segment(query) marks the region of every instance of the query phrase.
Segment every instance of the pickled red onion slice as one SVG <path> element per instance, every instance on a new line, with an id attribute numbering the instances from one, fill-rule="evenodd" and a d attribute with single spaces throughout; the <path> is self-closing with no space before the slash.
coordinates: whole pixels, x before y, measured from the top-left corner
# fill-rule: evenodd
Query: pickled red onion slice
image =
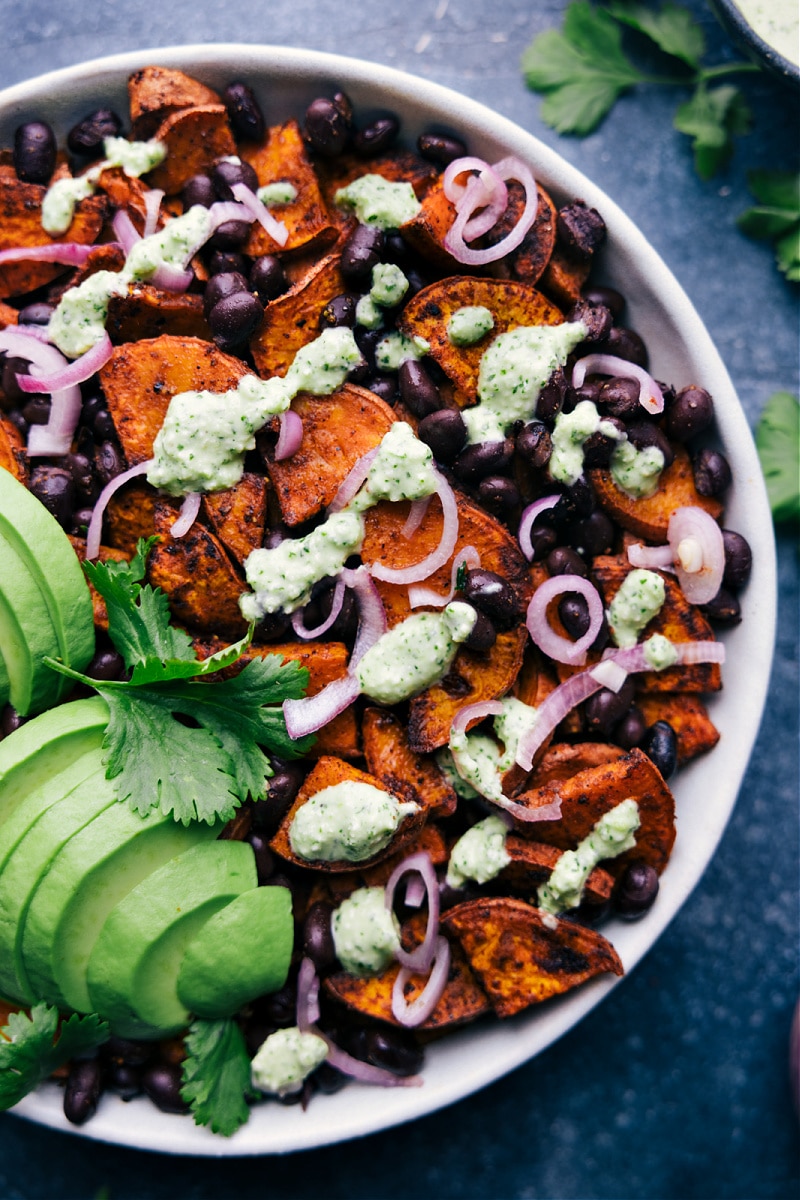
<path id="1" fill-rule="evenodd" d="M 113 215 L 112 224 L 114 232 L 126 255 L 142 238 L 127 211 L 120 209 Z"/>
<path id="2" fill-rule="evenodd" d="M 640 385 L 639 402 L 650 414 L 658 414 L 664 411 L 664 398 L 661 388 L 652 376 L 642 368 L 627 360 L 611 355 L 598 353 L 585 356 L 574 364 L 572 375 L 572 386 L 576 388 L 582 386 L 587 375 L 596 374 L 635 379 Z"/>
<path id="3" fill-rule="evenodd" d="M 404 967 L 419 971 L 429 971 L 434 958 L 440 910 L 438 881 L 430 855 L 424 850 L 411 855 L 398 864 L 390 876 L 385 888 L 385 905 L 388 910 L 392 910 L 397 887 L 401 879 L 408 874 L 416 875 L 422 880 L 428 900 L 428 911 L 426 931 L 422 943 L 412 951 L 407 951 L 400 947 L 395 953 L 396 960 Z"/>
<path id="4" fill-rule="evenodd" d="M 379 447 L 376 447 L 360 457 L 349 471 L 327 509 L 328 513 L 335 513 L 343 510 L 357 492 L 366 479 L 371 465 L 378 453 Z"/>
<path id="5" fill-rule="evenodd" d="M 646 546 L 641 543 L 636 543 L 629 546 L 627 551 L 629 564 L 635 568 L 656 569 L 673 573 L 673 553 L 670 546 Z"/>
<path id="6" fill-rule="evenodd" d="M 690 603 L 698 605 L 706 604 L 716 596 L 720 588 L 725 565 L 724 541 L 721 529 L 712 516 L 699 506 L 685 506 L 675 510 L 670 517 L 668 528 L 668 540 L 673 559 L 674 568 L 683 594 Z"/>
<path id="7" fill-rule="evenodd" d="M 526 617 L 526 624 L 531 637 L 537 647 L 555 661 L 571 665 L 579 665 L 585 663 L 587 651 L 596 639 L 603 621 L 603 604 L 597 589 L 589 580 L 573 574 L 561 574 L 548 579 L 538 587 L 529 604 Z M 574 642 L 553 631 L 547 617 L 547 608 L 552 600 L 565 593 L 578 593 L 587 600 L 590 622 L 587 632 Z"/>
<path id="8" fill-rule="evenodd" d="M 402 966 L 394 982 L 392 993 L 392 1013 L 396 1020 L 406 1027 L 412 1028 L 422 1024 L 433 1012 L 443 993 L 447 982 L 450 963 L 450 944 L 444 936 L 440 935 L 435 940 L 433 964 L 427 981 L 421 993 L 410 1004 L 405 1000 L 404 987 L 414 972 L 410 967 Z"/>
<path id="9" fill-rule="evenodd" d="M 351 705 L 360 695 L 360 685 L 355 675 L 347 674 L 330 683 L 317 694 L 299 699 L 288 699 L 283 702 L 283 710 L 287 732 L 290 738 L 297 740 L 317 731 Z"/>
<path id="10" fill-rule="evenodd" d="M 299 968 L 297 982 L 296 1017 L 297 1026 L 302 1034 L 314 1031 L 314 1027 L 320 1018 L 319 998 L 319 980 L 311 958 L 304 957 Z"/>
<path id="11" fill-rule="evenodd" d="M 270 212 L 268 208 L 248 186 L 240 181 L 232 185 L 231 190 L 236 199 L 247 209 L 251 220 L 257 221 L 279 246 L 284 246 L 288 239 L 288 230 L 285 224 L 274 217 Z"/>
<path id="12" fill-rule="evenodd" d="M 36 368 L 36 372 L 28 375 L 18 374 L 17 381 L 20 390 L 27 393 L 52 393 L 65 390 L 87 380 L 101 369 L 111 356 L 113 349 L 109 335 L 105 331 L 102 337 L 91 349 L 69 364 L 64 359 L 64 365 L 47 376 L 41 373 L 42 368 L 31 358 L 32 365 Z"/>
<path id="13" fill-rule="evenodd" d="M 280 430 L 275 449 L 275 461 L 282 461 L 293 456 L 299 449 L 302 443 L 304 430 L 302 419 L 293 409 L 288 409 L 279 415 Z"/>
<path id="14" fill-rule="evenodd" d="M 324 621 L 312 629 L 308 629 L 304 622 L 301 610 L 297 610 L 291 614 L 291 622 L 293 629 L 297 636 L 304 640 L 309 640 L 323 635 L 332 627 L 342 610 L 345 590 L 345 583 L 343 579 L 339 578 L 336 583 L 332 600 L 330 613 Z"/>
<path id="15" fill-rule="evenodd" d="M 465 207 L 469 214 L 482 210 L 468 220 L 462 232 L 465 241 L 471 241 L 485 233 L 494 226 L 507 207 L 508 195 L 506 184 L 493 167 L 483 160 L 471 155 L 456 160 L 446 168 L 443 178 L 443 190 L 446 197 L 452 201 L 459 215 Z M 457 183 L 458 177 L 468 171 L 477 171 L 475 175 L 470 175 L 465 184 Z"/>
<path id="16" fill-rule="evenodd" d="M 194 523 L 199 513 L 202 497 L 201 492 L 190 492 L 185 497 L 180 509 L 180 513 L 170 528 L 170 533 L 173 538 L 181 538 L 187 533 Z"/>
<path id="17" fill-rule="evenodd" d="M 86 558 L 90 560 L 96 558 L 100 548 L 103 516 L 108 503 L 112 496 L 131 479 L 146 474 L 152 464 L 152 460 L 147 460 L 130 468 L 113 478 L 102 490 L 94 508 L 87 532 L 86 547 Z"/>
<path id="18" fill-rule="evenodd" d="M 484 719 L 485 717 L 499 715 L 503 710 L 503 703 L 499 700 L 492 700 L 478 702 L 465 706 L 458 710 L 451 724 L 451 731 L 458 734 L 465 733 L 472 722 Z"/>
<path id="19" fill-rule="evenodd" d="M 358 631 L 349 662 L 348 671 L 352 674 L 363 656 L 387 630 L 387 620 L 382 600 L 368 569 L 363 565 L 353 570 L 346 568 L 341 572 L 341 577 L 347 586 L 353 588 L 359 605 L 359 622 Z"/>
<path id="20" fill-rule="evenodd" d="M 423 605 L 441 608 L 451 602 L 457 591 L 457 577 L 462 565 L 466 565 L 469 569 L 474 569 L 480 566 L 480 556 L 476 548 L 470 545 L 462 548 L 455 556 L 451 571 L 451 586 L 447 595 L 442 595 L 432 589 L 419 585 L 411 586 L 408 591 L 410 608 L 414 609 Z"/>
<path id="21" fill-rule="evenodd" d="M 522 552 L 529 561 L 533 558 L 534 551 L 531 538 L 532 529 L 538 516 L 556 505 L 562 497 L 558 494 L 541 497 L 528 506 L 523 511 L 518 534 L 518 539 Z"/>
<path id="22" fill-rule="evenodd" d="M 473 249 L 467 246 L 465 239 L 470 222 L 478 205 L 478 190 L 473 186 L 471 202 L 463 204 L 444 240 L 444 246 L 454 259 L 465 265 L 481 266 L 504 257 L 519 246 L 535 221 L 538 205 L 538 196 L 536 182 L 528 167 L 519 158 L 509 157 L 495 164 L 492 169 L 504 182 L 513 179 L 521 183 L 525 191 L 525 204 L 519 219 L 507 235 L 492 246 L 481 249 Z"/>
<path id="23" fill-rule="evenodd" d="M 8 248 L 0 251 L 0 266 L 21 261 L 31 261 L 54 262 L 59 264 L 79 267 L 84 265 L 92 251 L 97 248 L 94 244 L 67 242 L 54 242 L 43 245 L 27 247 L 23 246 Z"/>
<path id="24" fill-rule="evenodd" d="M 424 519 L 426 513 L 429 506 L 431 497 L 427 496 L 412 502 L 407 519 L 401 531 L 401 536 L 406 539 L 410 539 L 418 529 Z"/>
<path id="25" fill-rule="evenodd" d="M 442 534 L 438 546 L 420 562 L 404 568 L 391 568 L 380 563 L 375 563 L 370 566 L 370 571 L 374 578 L 387 582 L 405 585 L 420 582 L 428 578 L 432 573 L 449 560 L 454 551 L 458 536 L 459 524 L 457 501 L 452 489 L 443 476 L 434 467 L 434 472 L 437 481 L 436 492 L 441 502 L 443 511 L 443 521 Z"/>
<path id="26" fill-rule="evenodd" d="M 29 428 L 28 456 L 51 455 L 63 455 L 70 451 L 73 435 L 79 419 L 82 401 L 78 383 L 71 383 L 65 388 L 51 392 L 51 407 L 47 425 L 34 425 Z M 41 371 L 49 373 L 51 378 L 67 370 L 69 366 L 67 360 L 56 347 L 42 340 L 42 330 L 32 326 L 12 326 L 0 331 L 0 351 L 25 359 Z M 32 391 L 43 391 L 43 380 L 41 376 Z"/>
<path id="27" fill-rule="evenodd" d="M 143 235 L 145 237 L 151 236 L 156 232 L 161 203 L 165 194 L 163 190 L 159 189 L 150 189 L 144 193 L 144 202 L 146 214 Z"/>

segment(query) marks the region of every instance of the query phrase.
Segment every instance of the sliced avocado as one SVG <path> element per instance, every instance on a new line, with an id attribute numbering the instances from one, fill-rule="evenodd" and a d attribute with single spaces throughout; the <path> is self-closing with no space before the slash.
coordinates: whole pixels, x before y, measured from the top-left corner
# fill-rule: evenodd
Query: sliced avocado
<path id="1" fill-rule="evenodd" d="M 159 813 L 141 816 L 122 803 L 107 808 L 66 843 L 53 860 L 31 899 L 23 932 L 22 956 L 32 989 L 39 998 L 59 1007 L 91 1012 L 86 972 L 91 951 L 111 910 L 137 885 L 159 867 L 195 844 L 217 838 L 223 826 L 196 822 L 186 827 Z"/>
<path id="2" fill-rule="evenodd" d="M 55 635 L 57 647 L 54 657 L 81 672 L 92 658 L 95 646 L 92 597 L 82 567 L 68 538 L 57 521 L 35 496 L 6 470 L 0 468 L 0 533 L 16 553 L 41 591 Z M 51 675 L 52 703 L 58 703 L 73 686 L 68 679 L 44 668 Z"/>
<path id="3" fill-rule="evenodd" d="M 0 876 L 0 995 L 26 1003 L 32 1003 L 36 998 L 28 980 L 22 957 L 22 937 L 28 906 L 35 890 L 51 861 L 68 840 L 108 806 L 117 803 L 113 784 L 107 780 L 97 753 L 97 769 L 74 789 L 40 814 L 9 855 Z"/>
<path id="4" fill-rule="evenodd" d="M 2 846 L 2 827 L 13 815 L 21 802 L 50 779 L 56 777 L 91 750 L 99 750 L 108 720 L 108 708 L 104 700 L 98 696 L 67 703 L 44 713 L 24 724 L 0 742 L 0 846 Z M 2 854 L 0 850 L 0 870 L 2 866 Z"/>
<path id="5" fill-rule="evenodd" d="M 61 677 L 42 661 L 45 656 L 57 657 L 60 653 L 60 645 L 52 623 L 46 601 L 37 583 L 14 549 L 0 532 L 0 639 L 9 680 L 9 701 L 21 715 L 40 711 L 56 702 L 62 693 Z"/>
<path id="6" fill-rule="evenodd" d="M 2 653 L 1 647 L 0 650 L 0 706 L 4 706 L 9 702 L 10 694 L 10 687 L 8 673 Z"/>
<path id="7" fill-rule="evenodd" d="M 90 956 L 87 977 L 92 1010 L 109 1021 L 113 1033 L 126 1037 L 153 1037 L 178 1031 L 187 1023 L 190 1014 L 177 998 L 177 977 L 187 947 L 207 919 L 238 895 L 256 886 L 255 856 L 248 843 L 227 840 L 203 843 L 188 850 L 153 872 L 116 905 L 104 924 Z"/>
<path id="8" fill-rule="evenodd" d="M 245 892 L 210 918 L 187 948 L 178 977 L 178 997 L 189 1011 L 199 1017 L 213 1019 L 232 1015 L 244 1005 L 262 995 L 278 990 L 285 983 L 291 959 L 294 937 L 291 894 L 287 888 L 266 886 Z"/>

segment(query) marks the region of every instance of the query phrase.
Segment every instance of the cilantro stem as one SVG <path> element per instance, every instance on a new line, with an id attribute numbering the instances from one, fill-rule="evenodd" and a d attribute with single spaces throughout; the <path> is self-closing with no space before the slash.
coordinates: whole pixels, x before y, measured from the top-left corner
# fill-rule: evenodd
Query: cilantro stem
<path id="1" fill-rule="evenodd" d="M 721 77 L 729 74 L 738 73 L 757 73 L 762 70 L 757 64 L 744 62 L 722 63 L 712 67 L 704 68 L 698 71 L 696 78 L 698 82 Z"/>

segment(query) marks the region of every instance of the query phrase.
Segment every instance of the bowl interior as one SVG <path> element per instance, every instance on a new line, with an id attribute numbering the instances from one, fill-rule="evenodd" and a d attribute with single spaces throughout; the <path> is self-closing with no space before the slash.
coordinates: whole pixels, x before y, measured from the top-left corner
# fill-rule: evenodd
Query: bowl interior
<path id="1" fill-rule="evenodd" d="M 800 31 L 798 27 L 798 10 L 795 0 L 710 0 L 710 4 L 723 26 L 742 50 L 786 84 L 800 89 Z"/>
<path id="2" fill-rule="evenodd" d="M 153 50 L 117 56 L 47 75 L 0 93 L 0 145 L 9 145 L 17 123 L 35 117 L 52 123 L 62 141 L 71 125 L 102 102 L 126 113 L 126 78 L 134 69 L 149 64 L 175 65 L 217 88 L 242 78 L 256 88 L 269 124 L 299 116 L 314 97 L 344 88 L 361 118 L 371 110 L 390 109 L 402 118 L 405 141 L 411 146 L 423 128 L 459 131 L 473 152 L 494 161 L 510 153 L 523 157 L 557 201 L 580 196 L 603 214 L 609 232 L 599 276 L 627 296 L 631 324 L 648 342 L 654 376 L 677 384 L 702 383 L 715 397 L 719 431 L 735 480 L 726 510 L 726 524 L 744 533 L 754 549 L 753 579 L 743 596 L 743 624 L 726 634 L 725 690 L 710 701 L 711 716 L 722 733 L 722 746 L 681 773 L 675 788 L 680 834 L 655 907 L 639 924 L 614 923 L 605 929 L 629 971 L 658 937 L 700 879 L 730 816 L 758 728 L 768 681 L 774 633 L 775 573 L 769 510 L 752 439 L 730 379 L 698 315 L 671 273 L 635 226 L 603 192 L 524 130 L 460 94 L 387 68 L 337 56 L 264 46 L 222 45 Z M 95 1118 L 78 1130 L 62 1117 L 60 1090 L 49 1084 L 27 1098 L 14 1110 L 24 1117 L 90 1138 L 174 1153 L 221 1155 L 282 1153 L 363 1135 L 432 1112 L 482 1087 L 537 1054 L 576 1023 L 616 985 L 604 979 L 510 1021 L 471 1027 L 429 1048 L 423 1087 L 383 1090 L 354 1085 L 332 1097 L 317 1096 L 307 1111 L 270 1104 L 255 1108 L 248 1124 L 231 1139 L 215 1137 L 183 1117 L 163 1115 L 144 1100 L 126 1104 L 106 1096 Z"/>

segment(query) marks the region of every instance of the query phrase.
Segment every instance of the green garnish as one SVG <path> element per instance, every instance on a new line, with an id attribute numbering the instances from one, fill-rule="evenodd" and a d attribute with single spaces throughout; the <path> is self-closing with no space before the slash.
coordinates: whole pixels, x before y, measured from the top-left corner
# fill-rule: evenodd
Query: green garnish
<path id="1" fill-rule="evenodd" d="M 738 219 L 738 226 L 750 237 L 768 239 L 774 242 L 778 267 L 791 282 L 800 282 L 800 173 L 779 171 L 757 170 L 748 173 L 748 184 L 753 195 L 760 203 L 745 211 Z"/>
<path id="2" fill-rule="evenodd" d="M 274 654 L 252 660 L 234 679 L 205 681 L 201 678 L 235 663 L 250 643 L 252 628 L 245 638 L 204 660 L 197 660 L 187 633 L 170 625 L 167 598 L 160 589 L 143 584 L 147 556 L 155 539 L 140 540 L 132 562 L 84 564 L 88 578 L 107 603 L 111 638 L 131 672 L 130 681 L 98 682 L 47 658 L 48 665 L 95 689 L 109 705 L 110 717 L 103 744 L 107 778 L 116 780 L 117 797 L 143 815 L 157 809 L 181 822 L 229 820 L 245 798 L 263 799 L 272 769 L 262 747 L 283 758 L 296 758 L 307 750 L 312 739 L 290 740 L 280 705 L 286 698 L 302 698 L 309 678 L 307 670 Z"/>
<path id="3" fill-rule="evenodd" d="M 756 430 L 756 444 L 766 484 L 773 516 L 776 523 L 794 521 L 800 519 L 800 405 L 797 398 L 788 392 L 782 391 L 773 394 L 767 402 Z"/>
<path id="4" fill-rule="evenodd" d="M 109 1035 L 108 1025 L 94 1014 L 83 1016 L 73 1015 L 58 1028 L 59 1015 L 57 1009 L 40 1002 L 32 1008 L 30 1014 L 19 1012 L 9 1014 L 7 1024 L 0 1031 L 0 1110 L 9 1109 L 68 1060 L 105 1042 Z"/>
<path id="5" fill-rule="evenodd" d="M 191 1106 L 196 1124 L 210 1126 L 212 1132 L 229 1136 L 248 1120 L 249 1112 L 247 1098 L 252 1092 L 250 1078 L 250 1060 L 241 1030 L 232 1019 L 196 1020 L 191 1026 L 185 1041 L 187 1056 L 182 1065 L 183 1076 L 182 1099 Z"/>
<path id="6" fill-rule="evenodd" d="M 614 0 L 603 8 L 595 8 L 586 0 L 573 0 L 566 10 L 562 31 L 549 30 L 538 36 L 522 55 L 521 67 L 529 88 L 546 96 L 541 109 L 542 119 L 559 133 L 585 135 L 597 127 L 623 93 L 642 84 L 679 86 L 691 90 L 690 99 L 679 106 L 674 119 L 675 128 L 692 137 L 696 170 L 703 179 L 708 179 L 726 162 L 732 151 L 734 136 L 746 132 L 751 117 L 739 90 L 731 85 L 711 86 L 721 75 L 759 70 L 754 64 L 739 62 L 704 67 L 705 38 L 689 10 L 669 2 L 656 9 L 634 0 Z M 623 24 L 648 41 L 671 61 L 675 74 L 656 77 L 645 73 L 628 57 L 621 40 Z"/>

